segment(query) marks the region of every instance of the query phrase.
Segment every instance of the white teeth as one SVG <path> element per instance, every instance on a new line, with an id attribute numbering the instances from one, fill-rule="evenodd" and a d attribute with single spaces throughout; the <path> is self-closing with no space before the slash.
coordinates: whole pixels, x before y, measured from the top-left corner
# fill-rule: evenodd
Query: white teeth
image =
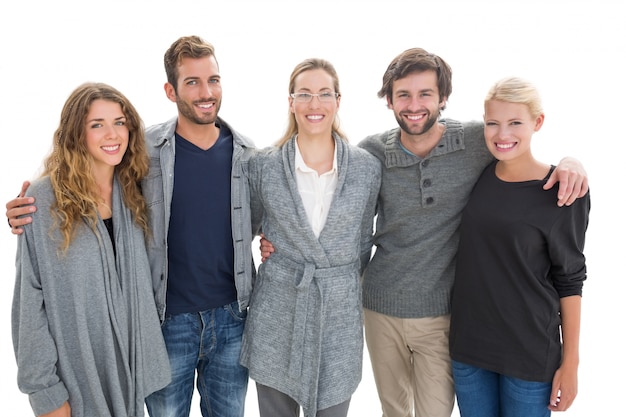
<path id="1" fill-rule="evenodd" d="M 516 143 L 497 143 L 496 146 L 498 148 L 504 149 L 508 149 L 512 148 L 515 144 Z"/>
<path id="2" fill-rule="evenodd" d="M 118 149 L 119 149 L 120 145 L 113 145 L 109 146 L 103 146 L 102 149 L 106 151 L 114 151 Z"/>
<path id="3" fill-rule="evenodd" d="M 407 118 L 410 120 L 415 121 L 419 120 L 424 117 L 420 115 L 420 116 L 407 115 Z"/>
<path id="4" fill-rule="evenodd" d="M 324 117 L 321 115 L 310 115 L 306 117 L 309 119 L 314 120 L 320 120 Z"/>
<path id="5" fill-rule="evenodd" d="M 198 104 L 199 107 L 204 109 L 208 109 L 208 108 L 212 107 L 212 104 Z"/>

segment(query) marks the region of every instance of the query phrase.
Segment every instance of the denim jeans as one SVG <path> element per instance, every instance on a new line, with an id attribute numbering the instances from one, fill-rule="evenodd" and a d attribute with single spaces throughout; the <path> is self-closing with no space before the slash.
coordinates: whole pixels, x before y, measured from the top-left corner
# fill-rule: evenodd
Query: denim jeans
<path id="1" fill-rule="evenodd" d="M 150 395 L 145 401 L 150 417 L 189 417 L 195 379 L 200 398 L 200 409 L 203 417 L 243 417 L 248 380 L 248 370 L 239 364 L 241 342 L 247 311 L 240 312 L 237 301 L 225 306 L 197 313 L 184 313 L 166 317 L 162 327 L 172 372 L 172 382 L 163 389 Z"/>
<path id="2" fill-rule="evenodd" d="M 551 382 L 532 382 L 510 377 L 483 369 L 461 363 L 456 361 L 452 361 L 452 367 L 458 406 L 461 417 L 546 417 L 551 415 L 548 405 L 552 386 Z"/>

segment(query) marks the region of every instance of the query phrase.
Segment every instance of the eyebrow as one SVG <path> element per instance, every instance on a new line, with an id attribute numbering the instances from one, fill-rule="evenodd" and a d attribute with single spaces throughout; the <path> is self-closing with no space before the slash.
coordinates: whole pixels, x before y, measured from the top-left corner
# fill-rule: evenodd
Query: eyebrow
<path id="1" fill-rule="evenodd" d="M 435 93 L 434 92 L 436 91 L 432 88 L 424 88 L 426 89 L 422 89 L 418 90 L 418 93 L 431 92 Z M 402 93 L 409 93 L 410 91 L 406 89 L 400 89 L 395 92 L 395 94 Z"/>
<path id="2" fill-rule="evenodd" d="M 184 78 L 183 81 L 195 80 L 199 80 L 203 78 L 202 77 L 193 75 L 195 76 L 189 76 Z M 209 76 L 208 79 L 221 79 L 221 75 L 217 74 L 216 74 Z"/>
<path id="3" fill-rule="evenodd" d="M 103 118 L 96 118 L 92 119 L 88 119 L 87 121 L 88 123 L 93 122 L 100 122 L 106 120 Z M 122 116 L 117 117 L 113 120 L 115 121 L 118 121 L 124 119 L 126 119 L 126 116 L 122 115 Z"/>
<path id="4" fill-rule="evenodd" d="M 304 87 L 297 89 L 296 92 L 311 92 L 312 90 L 308 88 Z M 318 90 L 318 91 L 322 92 L 327 91 L 333 91 L 333 88 L 329 87 L 324 87 Z"/>

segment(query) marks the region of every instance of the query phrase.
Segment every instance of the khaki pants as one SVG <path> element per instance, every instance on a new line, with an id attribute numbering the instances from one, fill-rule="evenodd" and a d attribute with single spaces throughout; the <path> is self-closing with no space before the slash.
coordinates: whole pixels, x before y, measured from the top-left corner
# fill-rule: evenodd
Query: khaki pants
<path id="1" fill-rule="evenodd" d="M 448 338 L 450 319 L 450 315 L 415 319 L 405 319 L 389 316 L 365 309 L 364 313 L 366 341 L 384 417 L 450 417 L 454 406 L 454 386 L 452 377 Z"/>

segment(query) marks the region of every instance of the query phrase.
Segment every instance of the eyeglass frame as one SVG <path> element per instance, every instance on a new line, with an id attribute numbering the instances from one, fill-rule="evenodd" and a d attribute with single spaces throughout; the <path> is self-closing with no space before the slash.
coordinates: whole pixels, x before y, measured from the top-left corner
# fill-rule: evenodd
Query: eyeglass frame
<path id="1" fill-rule="evenodd" d="M 331 102 L 335 100 L 341 96 L 341 94 L 337 92 L 329 91 L 325 91 L 323 92 L 314 94 L 314 93 L 303 92 L 297 93 L 290 93 L 289 96 L 296 101 L 302 103 L 310 103 L 316 96 L 320 102 Z M 308 99 L 304 98 L 308 96 Z"/>

